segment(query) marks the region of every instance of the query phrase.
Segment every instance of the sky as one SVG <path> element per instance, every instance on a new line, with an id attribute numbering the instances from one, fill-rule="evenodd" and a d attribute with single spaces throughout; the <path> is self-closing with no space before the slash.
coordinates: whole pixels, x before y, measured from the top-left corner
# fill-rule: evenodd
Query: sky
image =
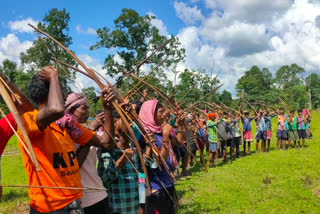
<path id="1" fill-rule="evenodd" d="M 9 59 L 19 63 L 19 55 L 32 45 L 32 41 L 38 37 L 26 23 L 36 24 L 43 19 L 46 13 L 52 8 L 65 9 L 69 12 L 71 18 L 69 35 L 73 38 L 73 43 L 70 47 L 79 57 L 88 66 L 93 68 L 101 73 L 105 72 L 102 68 L 103 63 L 108 54 L 113 54 L 112 50 L 103 49 L 95 51 L 89 51 L 90 45 L 95 44 L 98 40 L 96 33 L 97 29 L 106 26 L 112 29 L 114 20 L 120 15 L 122 7 L 136 10 L 140 15 L 153 14 L 157 18 L 151 23 L 160 29 L 160 33 L 167 36 L 172 35 L 178 37 L 182 47 L 186 49 L 186 60 L 178 65 L 178 69 L 182 71 L 186 68 L 193 69 L 201 68 L 207 70 L 209 75 L 217 75 L 226 89 L 235 94 L 235 86 L 239 78 L 254 65 L 264 68 L 268 68 L 274 74 L 279 67 L 295 63 L 305 68 L 306 72 L 315 72 L 320 74 L 320 0 L 183 0 L 120 0 L 116 1 L 106 0 L 94 0 L 86 1 L 62 0 L 48 1 L 32 0 L 28 1 L 20 0 L 2 1 L 0 12 L 0 63 L 5 59 Z M 78 89 L 91 85 L 85 77 L 79 76 L 76 83 Z M 168 73 L 169 79 L 173 76 Z"/>

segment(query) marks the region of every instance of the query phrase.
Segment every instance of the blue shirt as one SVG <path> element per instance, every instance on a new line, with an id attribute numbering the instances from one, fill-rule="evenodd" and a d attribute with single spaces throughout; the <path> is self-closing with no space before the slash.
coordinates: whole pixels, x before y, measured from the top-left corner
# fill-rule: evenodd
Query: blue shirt
<path id="1" fill-rule="evenodd" d="M 156 168 L 151 165 L 155 165 L 153 164 L 148 164 L 147 162 L 147 171 L 151 188 L 153 190 L 158 190 L 163 189 L 163 186 L 165 186 L 165 188 L 168 188 L 173 186 L 173 184 L 170 178 L 164 167 L 161 167 L 161 171 L 157 166 Z M 156 147 L 157 146 L 160 150 L 162 143 L 162 134 L 154 134 Z M 170 171 L 174 171 L 172 169 L 172 165 L 169 156 L 168 157 L 166 162 L 168 166 Z"/>
<path id="2" fill-rule="evenodd" d="M 241 119 L 243 126 L 243 130 L 247 131 L 251 131 L 251 122 L 253 118 L 249 118 L 241 117 Z"/>

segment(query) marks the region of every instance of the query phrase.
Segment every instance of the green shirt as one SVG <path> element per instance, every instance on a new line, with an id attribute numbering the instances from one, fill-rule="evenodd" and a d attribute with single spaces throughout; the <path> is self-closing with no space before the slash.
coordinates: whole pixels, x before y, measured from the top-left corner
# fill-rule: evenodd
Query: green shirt
<path id="1" fill-rule="evenodd" d="M 212 143 L 217 143 L 217 123 L 213 122 L 212 120 L 208 120 L 206 125 L 208 130 L 208 141 Z"/>
<path id="2" fill-rule="evenodd" d="M 287 130 L 292 131 L 298 130 L 297 122 L 297 118 L 295 116 L 292 121 L 288 124 L 288 128 L 290 128 Z"/>

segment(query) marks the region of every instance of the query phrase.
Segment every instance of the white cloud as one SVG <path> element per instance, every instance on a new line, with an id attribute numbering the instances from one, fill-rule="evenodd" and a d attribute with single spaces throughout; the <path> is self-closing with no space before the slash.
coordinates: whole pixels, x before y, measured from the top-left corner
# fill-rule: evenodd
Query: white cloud
<path id="1" fill-rule="evenodd" d="M 214 73 L 218 73 L 219 79 L 225 84 L 224 88 L 229 90 L 235 93 L 235 86 L 239 78 L 249 69 L 254 65 L 268 68 L 274 73 L 280 66 L 295 63 L 303 67 L 308 71 L 319 72 L 320 68 L 320 1 L 296 0 L 278 0 L 274 1 L 244 0 L 240 1 L 236 0 L 224 1 L 226 0 L 206 0 L 205 4 L 210 13 L 199 22 L 179 30 L 178 36 L 186 52 L 187 57 L 181 67 L 194 68 L 204 68 L 210 72 L 214 66 Z M 186 17 L 179 15 L 176 8 L 177 16 L 187 23 L 188 22 Z M 186 8 L 179 13 L 186 14 L 190 8 Z"/>
<path id="2" fill-rule="evenodd" d="M 163 22 L 162 20 L 156 18 L 152 20 L 151 23 L 154 26 L 158 28 L 159 32 L 159 34 L 167 37 L 169 36 L 167 29 L 167 28 Z M 148 12 L 147 15 L 154 16 L 156 17 L 156 15 L 151 12 Z"/>
<path id="3" fill-rule="evenodd" d="M 194 24 L 204 19 L 204 17 L 201 12 L 201 10 L 196 7 L 198 6 L 189 7 L 183 2 L 174 1 L 174 7 L 176 11 L 177 16 L 182 20 L 183 20 L 185 24 Z"/>
<path id="4" fill-rule="evenodd" d="M 0 40 L 0 63 L 1 63 L 6 59 L 8 59 L 12 61 L 19 62 L 19 59 L 20 53 L 25 51 L 32 46 L 32 42 L 27 40 L 28 41 L 25 41 L 21 42 L 16 35 L 12 34 L 8 34 L 6 37 L 2 37 Z"/>
<path id="5" fill-rule="evenodd" d="M 15 32 L 25 32 L 29 33 L 33 32 L 33 29 L 27 24 L 31 24 L 37 27 L 38 21 L 31 19 L 33 18 L 28 18 L 23 20 L 17 21 L 9 21 L 8 24 L 11 30 Z"/>
<path id="6" fill-rule="evenodd" d="M 90 34 L 91 35 L 96 35 L 96 30 L 93 28 L 89 27 L 86 29 L 82 29 L 82 27 L 79 23 L 75 28 L 78 33 Z"/>
<path id="7" fill-rule="evenodd" d="M 271 1 L 251 0 L 205 0 L 206 6 L 211 9 L 216 10 L 223 10 L 224 15 L 229 17 L 235 19 L 243 21 L 256 23 L 261 21 L 265 22 L 269 19 L 271 20 L 273 17 L 289 9 L 293 2 L 292 0 L 275 0 Z"/>
<path id="8" fill-rule="evenodd" d="M 95 91 L 101 91 L 95 82 L 89 78 L 84 75 L 80 73 L 76 73 L 76 81 L 71 85 L 71 89 L 74 91 L 81 92 L 82 88 L 93 87 L 97 90 Z M 78 57 L 87 67 L 92 69 L 99 73 L 100 74 L 105 77 L 106 72 L 102 67 L 102 65 L 99 60 L 92 57 L 86 54 L 81 54 L 83 55 L 79 55 Z M 79 68 L 83 70 L 83 69 L 80 65 Z"/>

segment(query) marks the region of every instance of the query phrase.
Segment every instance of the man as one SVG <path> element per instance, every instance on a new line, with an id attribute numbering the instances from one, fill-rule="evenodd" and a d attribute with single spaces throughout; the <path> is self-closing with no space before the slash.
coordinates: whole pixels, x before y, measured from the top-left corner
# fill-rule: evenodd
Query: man
<path id="1" fill-rule="evenodd" d="M 266 134 L 266 130 L 265 119 L 263 113 L 264 112 L 260 109 L 257 114 L 255 118 L 256 126 L 256 152 L 258 152 L 259 148 L 259 143 L 261 139 L 261 152 L 263 152 L 265 148 L 265 144 L 267 136 Z"/>
<path id="2" fill-rule="evenodd" d="M 265 151 L 269 152 L 270 145 L 272 138 L 272 119 L 278 114 L 274 113 L 274 112 L 270 114 L 268 110 L 266 110 L 265 113 L 265 123 L 266 127 L 267 141 L 267 150 Z"/>
<path id="3" fill-rule="evenodd" d="M 298 112 L 298 114 L 297 122 L 298 128 L 299 139 L 298 143 L 300 147 L 300 139 L 302 139 L 302 148 L 304 148 L 305 140 L 307 137 L 306 128 L 307 120 L 307 116 L 302 113 L 303 111 L 300 109 Z"/>
<path id="4" fill-rule="evenodd" d="M 288 138 L 287 130 L 285 125 L 286 119 L 284 115 L 284 109 L 281 107 L 278 112 L 278 123 L 276 135 L 277 139 L 277 149 L 278 151 L 281 143 L 282 145 L 283 150 L 285 150 L 286 141 Z"/>
<path id="5" fill-rule="evenodd" d="M 208 119 L 206 124 L 208 131 L 209 152 L 209 167 L 211 168 L 215 167 L 214 164 L 214 159 L 218 159 L 217 146 L 217 125 L 219 117 L 217 115 L 213 113 L 209 113 L 208 115 Z"/>
<path id="6" fill-rule="evenodd" d="M 222 115 L 223 117 L 218 120 L 217 128 L 218 132 L 218 137 L 220 144 L 220 148 L 221 148 L 224 161 L 225 162 L 227 162 L 227 156 L 226 152 L 227 148 L 227 143 L 230 137 L 228 133 L 229 129 L 228 131 L 229 122 L 227 120 L 228 114 L 225 112 L 224 111 Z"/>
<path id="7" fill-rule="evenodd" d="M 24 164 L 29 182 L 30 186 L 46 186 L 59 187 L 62 189 L 38 188 L 29 188 L 30 206 L 30 214 L 47 213 L 56 213 L 54 214 L 70 213 L 70 211 L 75 210 L 79 213 L 84 213 L 80 206 L 80 198 L 82 198 L 82 190 L 76 189 L 70 189 L 69 187 L 81 188 L 80 177 L 80 172 L 74 145 L 74 141 L 69 134 L 66 129 L 62 129 L 53 122 L 62 117 L 64 112 L 63 94 L 60 85 L 57 71 L 53 67 L 47 66 L 31 78 L 29 88 L 29 92 L 33 101 L 37 104 L 38 109 L 26 113 L 22 116 L 28 136 L 29 136 L 41 169 L 41 171 L 37 172 L 20 141 L 17 143 L 22 154 Z M 105 147 L 95 135 L 93 132 L 76 123 L 77 128 L 81 131 L 81 135 L 76 140 L 78 144 L 83 145 L 87 144 L 99 147 Z M 109 142 L 106 142 L 105 146 L 109 147 Z"/>
<path id="8" fill-rule="evenodd" d="M 296 143 L 299 142 L 298 130 L 297 123 L 297 117 L 294 116 L 294 111 L 290 111 L 290 112 L 287 118 L 288 130 L 288 149 L 290 148 L 291 142 L 292 141 L 294 142 L 294 146 L 296 149 Z"/>
<path id="9" fill-rule="evenodd" d="M 242 143 L 241 142 L 241 130 L 239 122 L 240 120 L 240 116 L 241 115 L 237 114 L 237 117 L 235 113 L 233 113 L 231 117 L 231 126 L 233 135 L 233 139 L 232 140 L 233 144 L 236 149 L 236 157 L 239 158 L 240 156 L 240 152 L 239 147 Z"/>

